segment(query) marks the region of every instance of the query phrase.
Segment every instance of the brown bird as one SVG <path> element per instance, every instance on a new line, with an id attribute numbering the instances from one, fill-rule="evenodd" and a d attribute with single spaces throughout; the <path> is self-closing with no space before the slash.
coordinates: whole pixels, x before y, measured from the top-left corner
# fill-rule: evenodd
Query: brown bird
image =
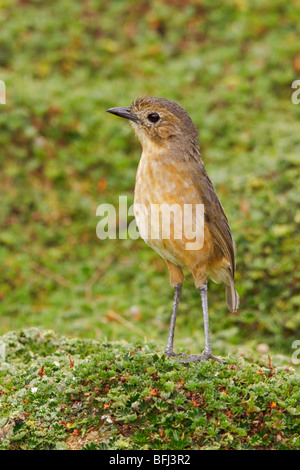
<path id="1" fill-rule="evenodd" d="M 170 276 L 170 281 L 175 290 L 168 340 L 165 352 L 168 356 L 187 356 L 180 362 L 187 362 L 211 359 L 224 362 L 212 354 L 209 326 L 207 296 L 207 275 L 216 282 L 225 283 L 227 305 L 230 311 L 236 312 L 239 304 L 239 297 L 234 286 L 235 264 L 235 246 L 225 213 L 201 159 L 198 141 L 198 133 L 188 113 L 178 104 L 167 99 L 152 97 L 142 97 L 135 100 L 131 106 L 107 109 L 109 113 L 129 119 L 142 145 L 143 151 L 137 170 L 134 201 L 135 218 L 141 235 L 147 244 L 159 253 L 166 262 Z M 191 272 L 197 289 L 200 290 L 204 322 L 205 347 L 202 355 L 190 355 L 174 352 L 173 345 L 176 317 L 184 278 L 183 270 Z M 160 218 L 163 214 L 162 206 L 172 208 L 169 212 L 167 222 L 163 220 L 160 228 Z M 182 233 L 182 223 L 187 221 L 188 233 Z M 186 207 L 192 207 L 193 211 L 189 218 L 185 214 Z M 204 212 L 195 214 L 194 207 L 204 207 Z M 168 236 L 164 236 L 163 229 L 169 228 Z M 152 210 L 158 207 L 158 213 Z"/>

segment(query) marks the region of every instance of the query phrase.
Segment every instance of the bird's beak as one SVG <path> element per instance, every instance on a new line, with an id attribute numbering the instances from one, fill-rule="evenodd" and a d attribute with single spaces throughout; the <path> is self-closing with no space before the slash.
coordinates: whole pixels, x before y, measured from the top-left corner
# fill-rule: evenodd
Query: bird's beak
<path id="1" fill-rule="evenodd" d="M 129 107 L 114 107 L 116 108 L 111 108 L 107 110 L 107 112 L 136 122 L 137 121 L 139 120 L 137 116 L 135 114 L 131 113 L 131 108 Z"/>

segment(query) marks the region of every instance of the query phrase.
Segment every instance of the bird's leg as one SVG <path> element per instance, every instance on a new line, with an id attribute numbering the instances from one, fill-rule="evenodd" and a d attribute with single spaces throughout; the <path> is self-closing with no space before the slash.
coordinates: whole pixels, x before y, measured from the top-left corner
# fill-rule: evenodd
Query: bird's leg
<path id="1" fill-rule="evenodd" d="M 182 284 L 178 284 L 174 286 L 174 296 L 172 312 L 169 333 L 165 354 L 169 356 L 174 356 L 181 355 L 181 353 L 178 354 L 174 353 L 173 348 L 174 336 L 176 320 L 179 302 L 182 290 Z"/>
<path id="2" fill-rule="evenodd" d="M 181 360 L 180 362 L 192 362 L 201 361 L 205 360 L 212 359 L 220 363 L 224 363 L 224 361 L 212 355 L 212 350 L 210 338 L 209 327 L 208 305 L 207 298 L 207 284 L 205 284 L 198 288 L 199 292 L 200 291 L 202 306 L 204 324 L 205 342 L 205 347 L 202 355 L 191 355 L 186 359 Z"/>
<path id="3" fill-rule="evenodd" d="M 200 293 L 201 297 L 203 316 L 204 323 L 205 343 L 205 348 L 203 354 L 211 357 L 212 351 L 210 338 L 209 325 L 208 305 L 207 296 L 207 283 L 199 288 Z"/>

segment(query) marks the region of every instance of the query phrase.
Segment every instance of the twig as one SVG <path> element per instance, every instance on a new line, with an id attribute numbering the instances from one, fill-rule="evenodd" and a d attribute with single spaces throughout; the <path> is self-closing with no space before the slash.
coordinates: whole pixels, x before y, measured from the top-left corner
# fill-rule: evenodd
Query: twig
<path id="1" fill-rule="evenodd" d="M 64 278 L 64 277 L 57 273 L 55 273 L 49 269 L 44 266 L 40 265 L 34 261 L 32 261 L 33 267 L 35 271 L 44 276 L 53 280 L 59 284 L 65 287 L 71 288 L 73 285 L 70 281 Z"/>
<path id="2" fill-rule="evenodd" d="M 85 288 L 85 293 L 87 300 L 91 301 L 92 299 L 92 289 L 95 282 L 100 278 L 103 273 L 104 272 L 102 268 L 98 267 L 93 273 L 89 279 L 86 283 Z"/>
<path id="3" fill-rule="evenodd" d="M 145 337 L 149 339 L 150 337 L 143 331 L 139 328 L 133 323 L 126 319 L 122 316 L 114 311 L 110 310 L 108 313 L 108 317 L 113 320 L 118 321 L 128 328 L 134 331 L 138 334 L 144 338 Z"/>

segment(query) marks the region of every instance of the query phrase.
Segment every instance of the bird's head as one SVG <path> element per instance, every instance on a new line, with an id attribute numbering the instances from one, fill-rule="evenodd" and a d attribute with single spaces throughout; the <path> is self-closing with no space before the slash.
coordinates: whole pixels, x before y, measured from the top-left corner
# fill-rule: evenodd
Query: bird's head
<path id="1" fill-rule="evenodd" d="M 163 149 L 169 148 L 175 144 L 182 146 L 186 142 L 193 141 L 198 139 L 198 133 L 189 115 L 181 106 L 174 102 L 167 99 L 154 97 L 142 97 L 137 99 L 128 107 L 120 107 L 108 109 L 107 111 L 118 116 L 129 119 L 142 145 L 144 150 L 151 146 L 158 146 Z"/>

